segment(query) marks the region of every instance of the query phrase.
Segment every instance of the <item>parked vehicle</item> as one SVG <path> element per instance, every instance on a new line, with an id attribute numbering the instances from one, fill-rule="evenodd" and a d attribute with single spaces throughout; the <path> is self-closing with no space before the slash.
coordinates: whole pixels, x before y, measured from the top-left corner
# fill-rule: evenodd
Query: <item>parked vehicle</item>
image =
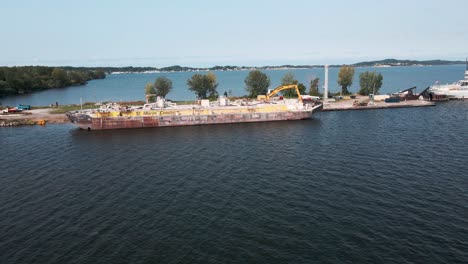
<path id="1" fill-rule="evenodd" d="M 17 113 L 22 111 L 22 110 L 15 108 L 5 108 L 5 109 L 1 111 L 4 113 Z"/>
<path id="2" fill-rule="evenodd" d="M 25 105 L 19 104 L 16 108 L 16 109 L 21 110 L 31 110 L 31 106 L 29 105 Z"/>

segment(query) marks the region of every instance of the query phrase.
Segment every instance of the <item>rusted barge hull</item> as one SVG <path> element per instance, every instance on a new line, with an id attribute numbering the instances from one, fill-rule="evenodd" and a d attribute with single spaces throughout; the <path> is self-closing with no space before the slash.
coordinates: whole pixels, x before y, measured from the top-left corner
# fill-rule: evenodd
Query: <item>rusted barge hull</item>
<path id="1" fill-rule="evenodd" d="M 322 109 L 320 107 L 315 107 L 311 110 L 279 112 L 257 113 L 246 113 L 202 115 L 184 115 L 162 116 L 129 116 L 107 117 L 91 117 L 88 115 L 71 112 L 67 113 L 67 118 L 81 129 L 90 130 L 120 129 L 131 128 L 163 127 L 174 126 L 182 126 L 201 125 L 218 124 L 233 123 L 256 122 L 291 120 L 298 120 L 311 118 L 314 111 Z"/>

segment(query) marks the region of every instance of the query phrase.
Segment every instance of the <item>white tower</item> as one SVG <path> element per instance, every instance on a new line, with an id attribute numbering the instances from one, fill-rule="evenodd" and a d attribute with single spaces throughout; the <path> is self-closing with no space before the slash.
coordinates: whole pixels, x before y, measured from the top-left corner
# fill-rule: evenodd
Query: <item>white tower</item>
<path id="1" fill-rule="evenodd" d="M 468 80 L 468 59 L 467 57 L 466 62 L 465 68 L 466 66 L 465 70 L 465 74 L 464 76 L 465 78 L 463 79 Z"/>
<path id="2" fill-rule="evenodd" d="M 324 65 L 325 69 L 324 86 L 324 96 L 323 94 L 324 102 L 327 98 L 328 100 L 328 69 L 329 65 L 325 65 L 325 67 Z"/>

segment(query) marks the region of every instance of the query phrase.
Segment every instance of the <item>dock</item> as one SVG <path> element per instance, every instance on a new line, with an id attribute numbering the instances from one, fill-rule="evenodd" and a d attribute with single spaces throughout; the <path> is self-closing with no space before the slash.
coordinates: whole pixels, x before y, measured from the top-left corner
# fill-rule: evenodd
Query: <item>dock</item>
<path id="1" fill-rule="evenodd" d="M 370 104 L 363 106 L 355 106 L 354 103 L 355 100 L 342 100 L 334 102 L 326 102 L 324 103 L 322 111 L 335 111 L 358 110 L 380 109 L 395 108 L 402 108 L 417 107 L 421 107 L 436 106 L 435 102 L 420 100 L 411 100 L 399 102 L 391 103 L 387 103 L 383 101 L 376 101 L 372 104 Z"/>

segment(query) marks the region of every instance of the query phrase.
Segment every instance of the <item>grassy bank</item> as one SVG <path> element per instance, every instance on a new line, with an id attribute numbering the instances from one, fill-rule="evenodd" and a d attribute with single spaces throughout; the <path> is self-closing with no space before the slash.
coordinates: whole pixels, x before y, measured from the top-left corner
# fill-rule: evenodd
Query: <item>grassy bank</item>
<path id="1" fill-rule="evenodd" d="M 51 111 L 49 112 L 52 114 L 63 114 L 69 111 L 71 111 L 83 109 L 96 109 L 100 107 L 94 103 L 86 103 L 81 106 L 82 105 L 63 105 L 58 107 Z"/>

